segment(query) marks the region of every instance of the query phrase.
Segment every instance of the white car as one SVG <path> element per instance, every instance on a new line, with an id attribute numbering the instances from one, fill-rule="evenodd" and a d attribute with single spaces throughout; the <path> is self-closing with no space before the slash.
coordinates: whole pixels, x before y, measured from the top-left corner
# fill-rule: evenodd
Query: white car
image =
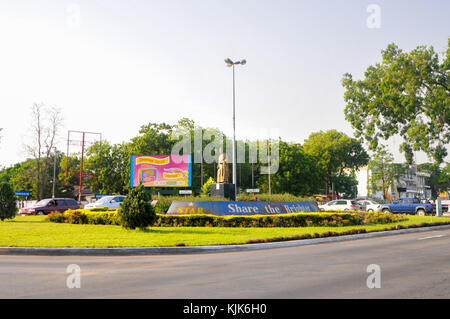
<path id="1" fill-rule="evenodd" d="M 362 210 L 362 205 L 357 202 L 357 201 L 353 200 L 349 200 L 339 199 L 341 200 L 337 200 L 331 201 L 323 205 L 319 205 L 320 210 L 325 211 L 351 211 Z"/>
<path id="2" fill-rule="evenodd" d="M 360 200 L 362 201 L 357 201 L 363 206 L 363 210 L 367 211 L 368 212 L 381 212 L 381 206 L 380 204 L 370 200 Z"/>
<path id="3" fill-rule="evenodd" d="M 111 196 L 105 196 L 101 198 L 95 202 L 88 204 L 83 207 L 86 209 L 104 207 L 114 209 L 120 208 L 120 207 L 126 196 L 122 195 L 115 195 Z"/>

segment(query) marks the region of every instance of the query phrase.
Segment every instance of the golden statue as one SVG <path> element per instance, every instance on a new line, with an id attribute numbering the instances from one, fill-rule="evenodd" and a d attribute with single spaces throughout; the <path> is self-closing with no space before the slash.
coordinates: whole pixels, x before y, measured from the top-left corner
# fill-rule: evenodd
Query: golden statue
<path id="1" fill-rule="evenodd" d="M 222 147 L 220 150 L 221 154 L 220 154 L 218 159 L 217 176 L 217 183 L 221 184 L 222 183 L 228 183 L 228 171 L 227 158 L 225 153 L 224 153 Z"/>

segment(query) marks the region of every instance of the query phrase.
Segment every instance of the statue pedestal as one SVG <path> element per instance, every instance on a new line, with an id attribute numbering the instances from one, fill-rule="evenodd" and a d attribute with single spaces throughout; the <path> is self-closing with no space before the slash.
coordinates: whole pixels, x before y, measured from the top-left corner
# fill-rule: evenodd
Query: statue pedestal
<path id="1" fill-rule="evenodd" d="M 234 184 L 220 183 L 222 184 L 211 184 L 211 196 L 216 197 L 226 198 L 235 201 L 235 189 Z"/>

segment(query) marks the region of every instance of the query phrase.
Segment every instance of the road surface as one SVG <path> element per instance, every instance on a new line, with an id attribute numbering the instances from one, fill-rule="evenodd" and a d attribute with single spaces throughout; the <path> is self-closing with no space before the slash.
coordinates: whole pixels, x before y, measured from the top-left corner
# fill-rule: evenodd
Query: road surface
<path id="1" fill-rule="evenodd" d="M 0 256 L 0 298 L 207 298 L 244 299 L 277 298 L 289 299 L 296 298 L 450 298 L 450 230 L 433 231 L 315 245 L 252 251 L 204 254 L 122 257 L 68 257 L 18 256 Z M 72 273 L 66 273 L 69 264 L 77 264 L 80 268 L 80 288 L 67 288 L 67 279 Z M 367 267 L 373 264 L 380 265 L 380 288 L 368 288 L 367 279 L 372 273 L 367 271 Z M 71 284 L 76 283 L 71 276 Z"/>

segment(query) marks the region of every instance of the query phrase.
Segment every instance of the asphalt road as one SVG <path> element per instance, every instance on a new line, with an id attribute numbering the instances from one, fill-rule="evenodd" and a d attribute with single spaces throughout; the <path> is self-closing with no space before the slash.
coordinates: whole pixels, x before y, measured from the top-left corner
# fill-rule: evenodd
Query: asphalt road
<path id="1" fill-rule="evenodd" d="M 450 229 L 342 242 L 253 251 L 205 254 L 125 257 L 78 257 L 0 256 L 0 298 L 172 298 L 241 299 L 280 298 L 284 299 L 301 298 L 450 298 Z M 77 264 L 81 271 L 80 288 L 67 288 L 67 278 L 72 274 L 65 272 L 69 264 Z M 380 265 L 380 288 L 367 288 L 367 279 L 372 273 L 367 272 L 367 267 L 372 264 Z"/>

